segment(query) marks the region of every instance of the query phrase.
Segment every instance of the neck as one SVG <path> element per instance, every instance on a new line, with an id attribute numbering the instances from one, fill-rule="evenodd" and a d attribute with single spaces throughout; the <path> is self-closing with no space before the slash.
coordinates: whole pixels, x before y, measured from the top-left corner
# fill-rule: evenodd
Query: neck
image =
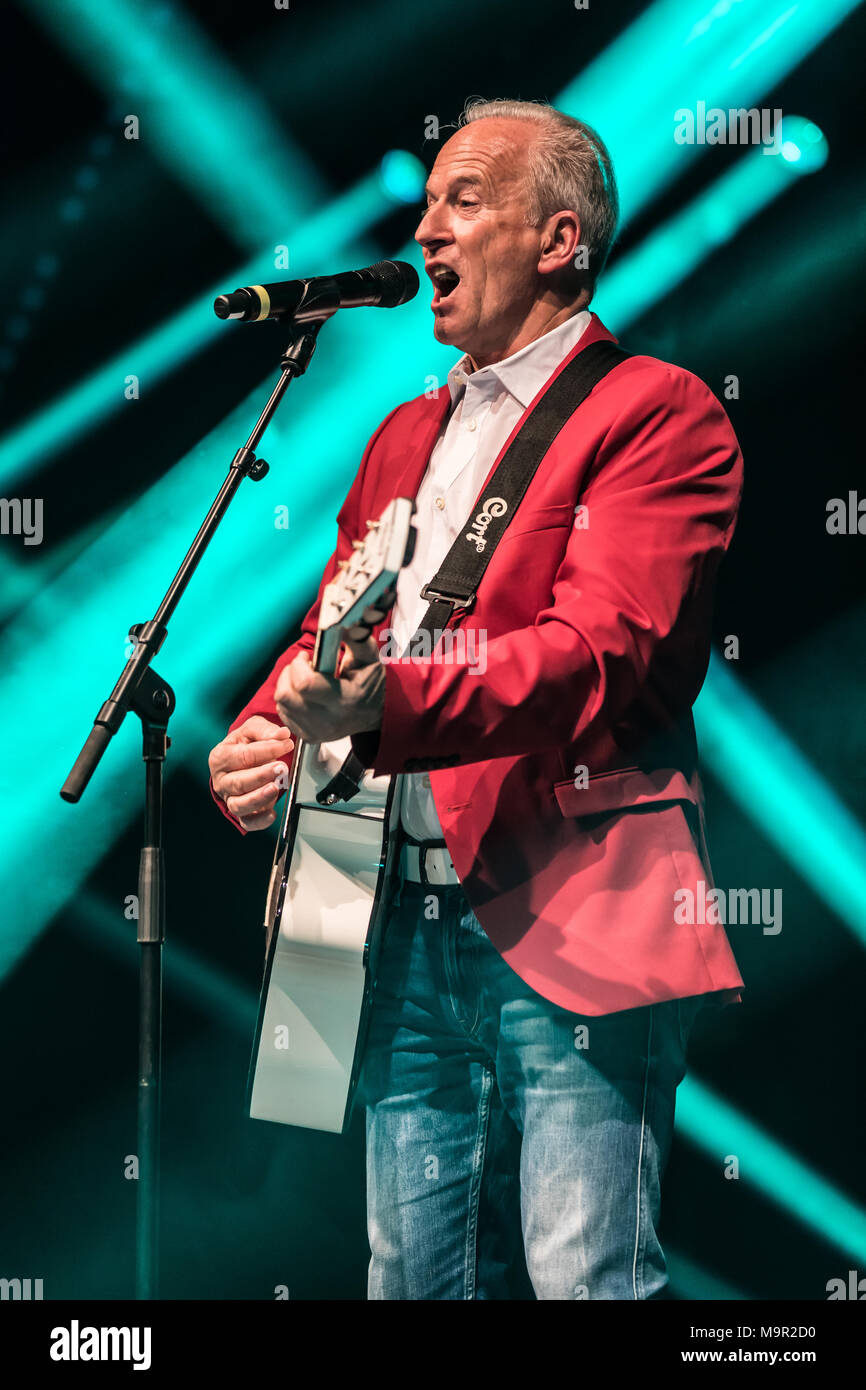
<path id="1" fill-rule="evenodd" d="M 468 352 L 469 360 L 474 371 L 506 359 L 572 318 L 585 307 L 582 296 L 577 302 L 557 307 L 546 302 L 537 303 L 520 325 L 508 337 L 502 345 L 485 352 Z"/>

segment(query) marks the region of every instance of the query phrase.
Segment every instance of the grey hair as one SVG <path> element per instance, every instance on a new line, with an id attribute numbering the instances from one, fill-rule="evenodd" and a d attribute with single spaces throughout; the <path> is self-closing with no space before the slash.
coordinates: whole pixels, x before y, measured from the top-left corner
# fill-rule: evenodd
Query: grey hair
<path id="1" fill-rule="evenodd" d="M 619 210 L 617 186 L 610 154 L 598 133 L 590 126 L 543 102 L 503 99 L 488 100 L 474 98 L 468 101 L 458 122 L 458 128 L 490 117 L 533 121 L 538 127 L 538 136 L 529 146 L 527 184 L 527 222 L 534 227 L 555 212 L 568 209 L 579 217 L 581 242 L 587 248 L 589 267 L 580 275 L 581 285 L 591 296 L 608 257 L 615 235 Z"/>

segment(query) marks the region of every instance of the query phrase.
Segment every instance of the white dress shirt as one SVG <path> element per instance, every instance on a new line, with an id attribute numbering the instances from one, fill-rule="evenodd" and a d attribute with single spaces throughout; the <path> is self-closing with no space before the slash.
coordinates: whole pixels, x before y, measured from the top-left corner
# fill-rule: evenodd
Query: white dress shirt
<path id="1" fill-rule="evenodd" d="M 392 619 L 393 645 L 402 653 L 428 608 L 419 591 L 433 578 L 464 525 L 488 473 L 518 420 L 535 396 L 575 346 L 591 321 L 591 314 L 584 309 L 506 359 L 473 372 L 466 354 L 450 369 L 447 380 L 452 406 L 434 447 L 416 498 L 416 543 L 412 561 L 400 573 Z M 418 840 L 444 839 L 427 773 L 402 774 L 399 791 L 401 821 L 407 834 Z"/>

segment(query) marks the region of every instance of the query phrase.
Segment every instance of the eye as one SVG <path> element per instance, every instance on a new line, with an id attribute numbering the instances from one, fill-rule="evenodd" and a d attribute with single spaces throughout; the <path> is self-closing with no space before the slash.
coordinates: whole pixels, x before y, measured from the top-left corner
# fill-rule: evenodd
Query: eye
<path id="1" fill-rule="evenodd" d="M 473 199 L 469 198 L 462 198 L 458 200 L 459 206 L 464 207 L 472 207 L 477 205 L 477 201 Z"/>

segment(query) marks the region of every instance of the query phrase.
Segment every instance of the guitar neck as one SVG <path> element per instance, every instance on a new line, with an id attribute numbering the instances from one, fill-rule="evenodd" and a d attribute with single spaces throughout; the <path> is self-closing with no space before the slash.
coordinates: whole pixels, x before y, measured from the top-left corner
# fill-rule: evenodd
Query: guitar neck
<path id="1" fill-rule="evenodd" d="M 336 674 L 341 644 L 341 630 L 333 627 L 328 629 L 319 629 L 315 641 L 311 661 L 314 671 L 331 676 Z"/>
<path id="2" fill-rule="evenodd" d="M 332 676 L 336 674 L 341 644 L 341 630 L 336 628 L 318 629 L 311 658 L 311 665 L 316 672 Z M 292 771 L 291 792 L 288 802 L 292 801 L 304 750 L 311 745 L 306 740 L 296 737 Z"/>

